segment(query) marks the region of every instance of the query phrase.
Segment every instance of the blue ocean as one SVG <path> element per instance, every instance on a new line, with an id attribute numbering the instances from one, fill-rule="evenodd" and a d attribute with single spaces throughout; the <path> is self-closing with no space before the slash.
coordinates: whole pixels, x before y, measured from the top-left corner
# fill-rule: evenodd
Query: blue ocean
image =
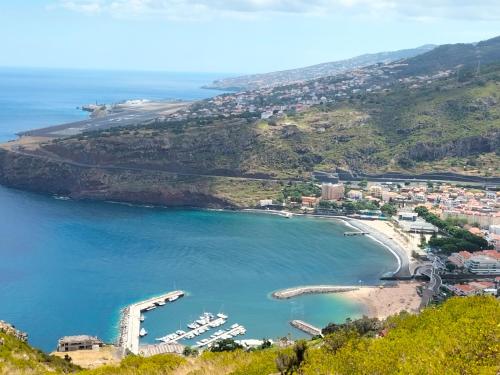
<path id="1" fill-rule="evenodd" d="M 58 337 L 75 334 L 93 334 L 111 343 L 116 337 L 121 309 L 130 303 L 175 289 L 186 290 L 186 297 L 147 313 L 144 326 L 150 333 L 142 342 L 154 342 L 156 338 L 183 328 L 205 311 L 229 314 L 229 323 L 240 323 L 247 328 L 246 338 L 276 338 L 290 334 L 297 338 L 303 334 L 288 325 L 291 319 L 302 319 L 319 326 L 361 315 L 362 307 L 339 296 L 326 295 L 302 297 L 280 301 L 272 299 L 270 294 L 277 289 L 307 284 L 375 284 L 381 275 L 396 268 L 396 260 L 389 252 L 368 238 L 342 236 L 347 227 L 337 221 L 302 218 L 287 219 L 263 214 L 144 207 L 100 202 L 58 200 L 51 197 L 0 187 L 0 319 L 9 321 L 28 333 L 32 344 L 48 351 L 54 350 Z M 75 108 L 92 102 L 111 103 L 131 99 L 199 99 L 218 94 L 199 87 L 221 76 L 212 74 L 121 72 L 1 68 L 0 73 L 0 141 L 12 139 L 16 132 L 85 118 L 86 114 Z"/>

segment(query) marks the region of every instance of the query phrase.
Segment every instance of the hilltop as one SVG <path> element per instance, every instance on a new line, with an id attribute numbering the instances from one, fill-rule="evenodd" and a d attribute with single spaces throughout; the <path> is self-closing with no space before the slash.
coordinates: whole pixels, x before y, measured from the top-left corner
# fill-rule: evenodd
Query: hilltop
<path id="1" fill-rule="evenodd" d="M 236 91 L 257 89 L 267 87 L 290 84 L 299 81 L 306 81 L 331 76 L 362 67 L 380 63 L 387 63 L 415 56 L 433 49 L 435 45 L 425 45 L 417 48 L 369 54 L 365 54 L 348 59 L 337 61 L 318 64 L 302 68 L 293 69 L 268 73 L 247 75 L 235 77 L 226 78 L 214 81 L 211 85 L 208 85 L 204 88 Z"/>
<path id="2" fill-rule="evenodd" d="M 475 296 L 476 297 L 452 298 L 440 306 L 427 308 L 417 316 L 405 313 L 391 317 L 385 321 L 364 318 L 358 321 L 330 325 L 323 330 L 325 338 L 297 342 L 294 346 L 284 347 L 274 346 L 247 352 L 241 350 L 221 352 L 206 352 L 198 357 L 184 357 L 172 355 L 159 355 L 148 358 L 128 356 L 119 365 L 107 366 L 81 372 L 66 361 L 65 365 L 47 365 L 48 357 L 12 336 L 0 333 L 4 344 L 0 345 L 0 373 L 44 374 L 49 368 L 55 375 L 70 372 L 90 375 L 123 374 L 230 374 L 260 375 L 282 373 L 297 374 L 299 370 L 301 374 L 426 374 L 460 373 L 469 374 L 496 374 L 500 369 L 498 362 L 500 330 L 498 324 L 500 313 L 500 302 L 493 297 Z"/>

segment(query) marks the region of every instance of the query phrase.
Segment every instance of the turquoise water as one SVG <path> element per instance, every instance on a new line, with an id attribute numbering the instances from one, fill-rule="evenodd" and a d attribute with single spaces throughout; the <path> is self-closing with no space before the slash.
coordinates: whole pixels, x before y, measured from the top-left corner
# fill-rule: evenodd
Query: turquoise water
<path id="1" fill-rule="evenodd" d="M 328 283 L 339 284 L 375 283 L 382 274 L 396 268 L 396 259 L 377 244 L 364 237 L 343 237 L 344 226 L 334 221 L 303 218 L 288 219 L 261 214 L 139 207 L 108 203 L 66 201 L 0 187 L 0 318 L 11 322 L 29 333 L 31 343 L 46 350 L 54 349 L 58 337 L 74 334 L 95 334 L 110 342 L 116 337 L 120 309 L 126 305 L 153 295 L 176 289 L 183 289 L 189 294 L 184 298 L 148 313 L 144 326 L 150 333 L 144 341 L 153 342 L 154 338 L 179 329 L 205 311 L 224 312 L 230 316 L 230 323 L 237 322 L 246 326 L 248 338 L 277 337 L 290 333 L 295 337 L 302 335 L 287 324 L 290 319 L 303 319 L 319 326 L 360 314 L 361 307 L 338 297 L 324 296 L 304 296 L 292 300 L 278 301 L 270 298 L 270 293 L 277 289 L 306 284 Z M 23 105 L 12 111 L 0 105 L 0 119 L 10 118 L 9 124 L 0 121 L 0 131 L 8 137 L 28 124 L 49 123 L 52 117 L 65 118 L 66 111 L 76 116 L 64 103 L 65 92 L 70 97 L 79 95 L 71 91 L 71 79 L 67 78 L 66 87 L 60 96 L 52 97 L 32 92 L 21 84 L 16 98 L 0 91 L 0 100 L 8 99 L 11 106 L 16 106 L 16 100 Z M 177 97 L 203 94 L 189 85 L 185 91 L 178 89 Z M 8 77 L 9 87 L 16 87 L 15 79 Z M 142 92 L 132 97 L 148 97 Z M 53 84 L 66 79 L 58 76 Z M 16 126 L 16 117 L 23 119 Z M 3 91 L 6 86 L 5 82 L 0 82 Z M 50 78 L 44 85 L 51 86 Z"/>

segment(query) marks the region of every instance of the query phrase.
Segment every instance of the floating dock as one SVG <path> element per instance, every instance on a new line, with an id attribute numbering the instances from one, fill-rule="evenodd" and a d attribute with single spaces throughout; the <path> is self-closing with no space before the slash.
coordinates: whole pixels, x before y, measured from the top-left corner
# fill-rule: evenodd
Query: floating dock
<path id="1" fill-rule="evenodd" d="M 290 325 L 304 332 L 313 336 L 317 336 L 318 335 L 323 336 L 322 333 L 321 329 L 318 328 L 308 323 L 301 320 L 292 320 L 291 322 L 290 320 Z"/>
<path id="2" fill-rule="evenodd" d="M 306 294 L 336 293 L 346 292 L 356 290 L 357 290 L 361 287 L 353 286 L 324 285 L 318 285 L 316 286 L 308 286 L 298 287 L 280 290 L 273 293 L 272 296 L 277 299 L 287 299 L 301 295 Z"/>
<path id="3" fill-rule="evenodd" d="M 234 324 L 231 328 L 219 336 L 207 340 L 203 342 L 197 342 L 196 348 L 201 348 L 205 346 L 210 346 L 215 342 L 223 339 L 227 337 L 232 337 L 238 335 L 244 335 L 246 331 L 246 329 L 242 326 L 238 324 Z"/>
<path id="4" fill-rule="evenodd" d="M 118 345 L 124 349 L 129 351 L 134 354 L 139 354 L 139 342 L 140 334 L 139 336 L 141 321 L 141 314 L 145 311 L 173 302 L 184 295 L 184 291 L 173 291 L 168 293 L 147 299 L 128 306 L 123 310 L 122 317 L 120 324 L 120 334 L 118 342 Z"/>
<path id="5" fill-rule="evenodd" d="M 189 338 L 188 336 L 196 331 L 200 332 L 201 331 L 206 332 L 211 329 L 214 328 L 218 327 L 226 323 L 228 321 L 227 320 L 219 317 L 218 318 L 211 320 L 205 324 L 198 327 L 175 337 L 176 338 L 170 339 L 165 339 L 168 335 L 163 338 L 159 338 L 155 340 L 161 341 L 165 343 L 174 343 L 180 340 L 187 338 Z"/>

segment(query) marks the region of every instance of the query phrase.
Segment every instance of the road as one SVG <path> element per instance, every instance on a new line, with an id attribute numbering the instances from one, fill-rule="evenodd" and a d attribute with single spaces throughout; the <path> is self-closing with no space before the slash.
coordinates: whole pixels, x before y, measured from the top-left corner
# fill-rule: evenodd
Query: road
<path id="1" fill-rule="evenodd" d="M 19 155 L 36 158 L 49 162 L 62 163 L 80 168 L 94 169 L 109 170 L 143 172 L 141 171 L 158 172 L 174 176 L 198 177 L 213 178 L 225 178 L 244 181 L 258 181 L 281 182 L 285 181 L 288 182 L 301 182 L 304 180 L 294 179 L 281 179 L 258 177 L 232 176 L 184 172 L 170 171 L 164 169 L 150 168 L 144 166 L 138 167 L 107 165 L 100 165 L 83 163 L 61 158 L 54 157 L 23 151 L 16 145 L 9 147 L 8 151 Z"/>
<path id="2" fill-rule="evenodd" d="M 442 284 L 442 280 L 439 274 L 439 269 L 444 267 L 438 257 L 429 256 L 433 259 L 432 265 L 428 266 L 420 272 L 431 279 L 422 293 L 422 299 L 420 305 L 420 309 L 424 308 L 431 302 L 432 298 L 438 294 Z"/>

